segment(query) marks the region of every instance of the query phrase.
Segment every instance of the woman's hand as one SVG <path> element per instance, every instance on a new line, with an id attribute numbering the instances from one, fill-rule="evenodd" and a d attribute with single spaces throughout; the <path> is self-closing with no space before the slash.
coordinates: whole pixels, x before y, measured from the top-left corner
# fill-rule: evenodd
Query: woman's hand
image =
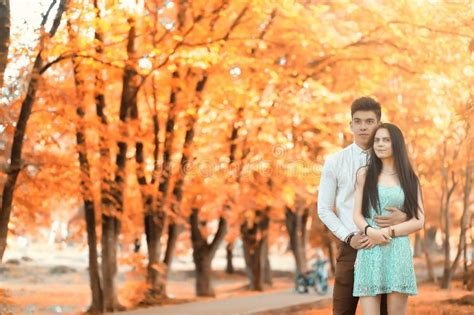
<path id="1" fill-rule="evenodd" d="M 385 245 L 389 243 L 391 239 L 390 232 L 389 228 L 376 229 L 374 228 L 368 228 L 367 231 L 367 235 L 369 238 L 370 242 L 376 245 Z"/>

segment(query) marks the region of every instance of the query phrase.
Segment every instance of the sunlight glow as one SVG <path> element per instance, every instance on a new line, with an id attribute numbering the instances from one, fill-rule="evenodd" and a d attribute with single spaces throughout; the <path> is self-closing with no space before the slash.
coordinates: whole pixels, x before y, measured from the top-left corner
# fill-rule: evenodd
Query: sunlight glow
<path id="1" fill-rule="evenodd" d="M 240 76 L 241 74 L 241 69 L 237 66 L 230 68 L 230 72 L 231 76 L 235 78 Z"/>
<path id="2" fill-rule="evenodd" d="M 174 2 L 172 1 L 166 1 L 164 5 L 166 9 L 167 8 L 168 9 L 172 9 L 174 6 Z"/>
<path id="3" fill-rule="evenodd" d="M 174 28 L 175 24 L 175 22 L 168 18 L 164 17 L 160 19 L 160 23 L 164 26 L 163 27 L 169 31 L 170 31 Z"/>
<path id="4" fill-rule="evenodd" d="M 127 10 L 131 13 L 136 13 L 134 14 L 140 13 L 143 11 L 144 5 L 143 0 L 121 0 L 123 1 L 119 2 L 119 6 Z"/>
<path id="5" fill-rule="evenodd" d="M 152 64 L 149 58 L 147 57 L 142 57 L 138 62 L 140 68 L 144 70 L 151 70 L 152 66 Z"/>

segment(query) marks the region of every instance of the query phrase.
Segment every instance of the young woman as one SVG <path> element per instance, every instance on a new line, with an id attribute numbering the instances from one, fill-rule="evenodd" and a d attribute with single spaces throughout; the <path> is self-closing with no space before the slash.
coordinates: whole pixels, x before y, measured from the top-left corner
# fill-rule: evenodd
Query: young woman
<path id="1" fill-rule="evenodd" d="M 357 175 L 354 220 L 359 229 L 368 236 L 370 244 L 368 248 L 358 250 L 355 266 L 353 295 L 359 297 L 363 314 L 380 314 L 380 294 L 387 294 L 387 302 L 388 314 L 406 314 L 408 296 L 417 294 L 417 289 L 413 261 L 413 255 L 409 239 L 407 235 L 423 228 L 424 220 L 424 214 L 419 181 L 410 164 L 402 132 L 397 126 L 387 123 L 382 123 L 376 130 L 370 142 L 372 148 L 367 166 L 359 170 Z M 379 228 L 374 221 L 374 216 L 389 213 L 386 209 L 392 207 L 403 209 L 407 215 L 407 221 L 387 228 Z"/>

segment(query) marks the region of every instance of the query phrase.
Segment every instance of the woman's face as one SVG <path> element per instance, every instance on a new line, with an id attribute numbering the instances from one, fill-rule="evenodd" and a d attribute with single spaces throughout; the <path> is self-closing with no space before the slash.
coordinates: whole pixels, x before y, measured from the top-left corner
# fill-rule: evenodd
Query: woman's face
<path id="1" fill-rule="evenodd" d="M 378 130 L 377 130 L 375 135 L 373 148 L 375 153 L 378 158 L 382 159 L 392 157 L 393 153 L 391 140 L 390 135 L 387 129 L 383 128 L 382 128 Z"/>

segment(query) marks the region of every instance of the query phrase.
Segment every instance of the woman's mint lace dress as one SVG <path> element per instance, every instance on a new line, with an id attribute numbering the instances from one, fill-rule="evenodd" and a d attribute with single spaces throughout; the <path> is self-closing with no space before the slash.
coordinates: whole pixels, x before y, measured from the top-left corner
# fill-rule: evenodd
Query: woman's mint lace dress
<path id="1" fill-rule="evenodd" d="M 417 294 L 416 276 L 414 271 L 413 254 L 409 239 L 407 236 L 393 238 L 388 245 L 380 245 L 370 249 L 362 249 L 358 250 L 355 264 L 353 296 L 375 296 L 381 294 L 396 292 L 412 295 Z M 401 186 L 384 186 L 379 184 L 378 188 L 380 204 L 382 210 L 382 214 L 388 214 L 384 207 L 393 207 L 402 208 L 404 201 L 404 194 Z M 373 219 L 376 214 L 374 209 L 370 208 L 370 218 L 366 218 L 367 222 L 375 228 L 378 228 Z"/>

